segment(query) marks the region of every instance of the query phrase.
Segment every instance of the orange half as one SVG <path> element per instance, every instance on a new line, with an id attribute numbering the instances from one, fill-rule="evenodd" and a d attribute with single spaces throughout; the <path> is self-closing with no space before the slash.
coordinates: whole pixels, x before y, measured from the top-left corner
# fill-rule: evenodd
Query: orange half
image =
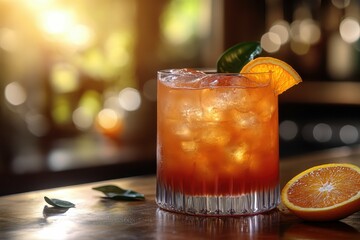
<path id="1" fill-rule="evenodd" d="M 282 190 L 281 197 L 283 204 L 292 212 L 300 218 L 311 221 L 330 221 L 344 218 L 360 210 L 360 168 L 354 165 L 344 163 L 338 164 L 332 163 L 313 167 L 299 174 L 289 181 Z"/>
<path id="2" fill-rule="evenodd" d="M 288 64 L 278 59 L 270 57 L 259 57 L 249 62 L 242 68 L 241 73 L 260 73 L 271 72 L 272 74 L 271 81 L 271 85 L 277 95 L 279 95 L 293 86 L 301 82 L 302 80 L 298 73 Z"/>

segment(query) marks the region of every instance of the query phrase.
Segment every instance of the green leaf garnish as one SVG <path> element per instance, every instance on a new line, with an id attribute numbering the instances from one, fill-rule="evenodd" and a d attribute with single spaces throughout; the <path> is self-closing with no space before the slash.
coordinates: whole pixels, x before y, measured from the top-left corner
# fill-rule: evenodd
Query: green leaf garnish
<path id="1" fill-rule="evenodd" d="M 132 190 L 126 190 L 114 185 L 103 185 L 105 186 L 101 186 L 92 188 L 94 190 L 100 191 L 106 195 L 106 197 L 115 200 L 125 200 L 130 201 L 139 200 L 143 200 L 145 199 L 144 194 L 139 193 Z"/>
<path id="2" fill-rule="evenodd" d="M 261 46 L 259 42 L 244 42 L 236 45 L 226 50 L 220 57 L 217 62 L 217 72 L 222 73 L 239 73 L 244 66 L 262 52 Z"/>
<path id="3" fill-rule="evenodd" d="M 70 208 L 75 207 L 75 204 L 71 203 L 71 202 L 58 199 L 53 198 L 51 199 L 45 196 L 44 199 L 46 202 L 52 206 L 60 208 Z"/>

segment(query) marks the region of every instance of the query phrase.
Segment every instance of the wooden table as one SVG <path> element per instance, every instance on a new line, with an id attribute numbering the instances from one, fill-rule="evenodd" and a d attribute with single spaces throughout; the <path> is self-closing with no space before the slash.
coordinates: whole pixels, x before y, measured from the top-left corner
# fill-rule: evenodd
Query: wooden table
<path id="1" fill-rule="evenodd" d="M 235 239 L 360 239 L 360 211 L 340 221 L 324 223 L 309 223 L 302 221 L 290 213 L 281 205 L 275 210 L 265 214 L 243 217 L 198 217 L 172 213 L 158 209 L 154 201 L 156 176 L 141 176 L 102 182 L 97 182 L 80 185 L 24 193 L 0 197 L 0 239 Z M 281 160 L 281 181 L 282 185 L 295 174 L 308 167 L 326 162 L 348 162 L 360 165 L 360 149 L 341 148 L 317 154 L 313 154 L 289 159 Z M 147 200 L 135 202 L 121 202 L 102 198 L 103 194 L 91 189 L 104 184 L 114 184 L 127 189 L 131 189 L 145 194 Z M 68 200 L 76 204 L 76 208 L 72 208 L 62 213 L 52 213 L 48 211 L 44 196 Z"/>

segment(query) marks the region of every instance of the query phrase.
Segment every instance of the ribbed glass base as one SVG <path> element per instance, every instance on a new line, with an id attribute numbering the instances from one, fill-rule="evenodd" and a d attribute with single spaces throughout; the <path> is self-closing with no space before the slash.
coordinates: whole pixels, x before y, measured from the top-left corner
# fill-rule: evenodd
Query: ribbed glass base
<path id="1" fill-rule="evenodd" d="M 224 196 L 190 196 L 179 192 L 173 191 L 158 182 L 157 185 L 156 202 L 160 208 L 170 211 L 184 213 L 194 215 L 219 216 L 233 215 L 252 215 L 272 210 L 280 203 L 280 191 L 279 186 L 272 189 L 265 189 L 247 194 Z"/>

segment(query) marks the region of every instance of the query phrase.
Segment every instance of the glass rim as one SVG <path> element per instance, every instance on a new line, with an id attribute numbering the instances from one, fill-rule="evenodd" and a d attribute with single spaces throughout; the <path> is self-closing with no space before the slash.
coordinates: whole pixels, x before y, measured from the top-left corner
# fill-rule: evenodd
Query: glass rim
<path id="1" fill-rule="evenodd" d="M 265 74 L 272 74 L 272 71 L 266 72 L 257 72 L 245 73 L 221 72 L 217 72 L 217 69 L 215 68 L 169 68 L 167 69 L 162 69 L 157 71 L 157 73 L 165 74 L 180 75 L 187 75 L 186 73 L 182 74 L 174 72 L 176 70 L 189 69 L 203 72 L 209 75 L 222 75 L 239 76 L 246 75 Z"/>
<path id="2" fill-rule="evenodd" d="M 262 88 L 267 87 L 271 85 L 272 71 L 267 72 L 247 73 L 218 73 L 215 68 L 190 68 L 188 69 L 205 73 L 205 75 L 198 75 L 194 71 L 194 74 L 185 72 L 181 73 L 176 72 L 176 70 L 181 70 L 187 68 L 174 68 L 170 69 L 157 70 L 158 80 L 164 84 L 172 88 L 193 89 L 198 89 L 221 88 Z M 214 76 L 234 77 L 243 78 L 244 80 L 233 85 L 211 85 L 196 86 L 192 85 L 192 81 L 199 77 L 201 78 L 204 76 L 204 78 Z M 174 83 L 179 77 L 189 77 L 188 82 L 184 81 L 180 86 Z M 261 76 L 267 76 L 265 81 L 258 81 L 252 80 L 260 75 Z M 258 77 L 260 79 L 265 77 Z M 253 75 L 255 77 L 249 77 Z"/>

